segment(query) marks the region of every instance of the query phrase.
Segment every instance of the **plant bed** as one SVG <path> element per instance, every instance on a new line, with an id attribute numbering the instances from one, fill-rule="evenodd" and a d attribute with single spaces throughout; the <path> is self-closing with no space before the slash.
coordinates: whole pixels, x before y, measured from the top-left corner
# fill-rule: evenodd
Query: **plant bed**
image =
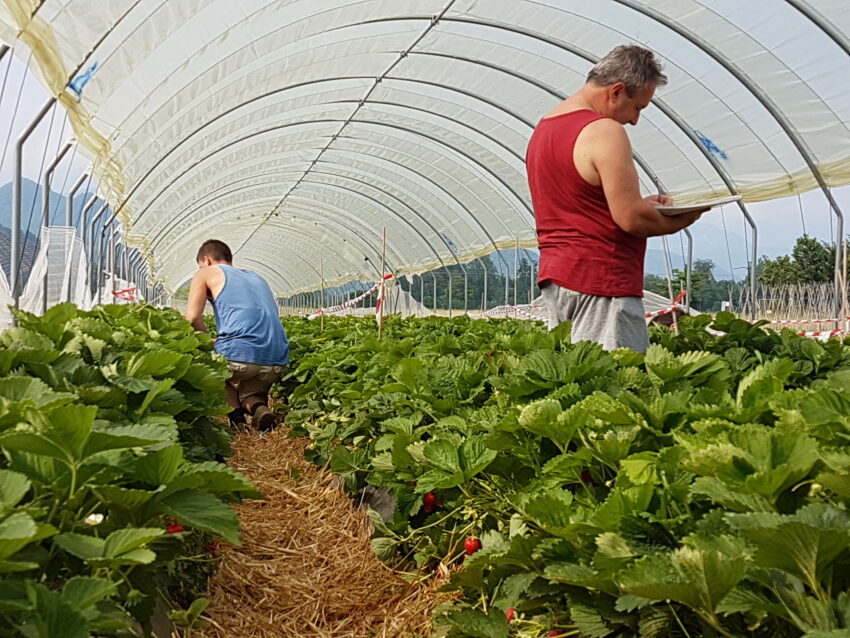
<path id="1" fill-rule="evenodd" d="M 449 588 L 464 595 L 462 601 L 436 615 L 437 632 L 449 636 L 798 636 L 839 638 L 847 632 L 850 594 L 850 434 L 850 350 L 838 340 L 819 344 L 786 330 L 776 334 L 722 312 L 716 317 L 682 318 L 678 337 L 661 326 L 652 330 L 653 345 L 645 356 L 626 350 L 607 353 L 593 343 L 570 345 L 567 325 L 551 333 L 530 322 L 389 318 L 379 343 L 372 319 L 327 319 L 323 333 L 315 323 L 285 318 L 297 366 L 289 376 L 300 385 L 287 397 L 287 423 L 314 439 L 306 458 L 341 475 L 351 495 L 369 486 L 386 489 L 399 505 L 386 524 L 376 518 L 375 552 L 386 561 L 402 560 L 423 570 L 452 571 Z M 709 324 L 725 336 L 706 333 Z"/>
<path id="2" fill-rule="evenodd" d="M 210 569 L 197 550 L 215 537 L 239 544 L 239 522 L 229 504 L 245 496 L 259 496 L 251 482 L 221 462 L 230 452 L 229 433 L 217 417 L 226 412 L 223 385 L 228 373 L 225 364 L 213 354 L 209 337 L 195 332 L 174 310 L 157 310 L 143 306 L 104 306 L 87 313 L 63 303 L 40 317 L 17 312 L 19 326 L 0 333 L 0 612 L 0 635 L 12 637 L 73 638 L 95 635 L 149 635 L 157 621 L 160 632 L 170 632 L 172 623 L 191 625 L 204 601 L 192 602 L 203 589 Z"/>

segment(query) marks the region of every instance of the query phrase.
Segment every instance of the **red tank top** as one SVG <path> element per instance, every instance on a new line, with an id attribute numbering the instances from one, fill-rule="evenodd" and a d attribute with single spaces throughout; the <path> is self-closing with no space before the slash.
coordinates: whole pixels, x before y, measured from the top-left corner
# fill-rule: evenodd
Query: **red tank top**
<path id="1" fill-rule="evenodd" d="M 575 141 L 585 126 L 605 116 L 587 110 L 582 110 L 542 119 L 534 131 L 529 143 L 526 158 L 528 178 L 536 223 L 540 256 L 539 283 L 550 282 L 577 292 L 607 297 L 624 296 L 643 297 L 643 271 L 646 240 L 626 233 L 613 220 L 602 187 L 589 184 L 576 169 L 573 159 Z"/>

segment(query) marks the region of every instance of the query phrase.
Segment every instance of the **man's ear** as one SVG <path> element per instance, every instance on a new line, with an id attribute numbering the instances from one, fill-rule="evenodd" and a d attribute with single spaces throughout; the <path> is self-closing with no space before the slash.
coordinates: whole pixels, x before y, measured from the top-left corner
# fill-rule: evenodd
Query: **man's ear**
<path id="1" fill-rule="evenodd" d="M 627 95 L 626 88 L 625 84 L 622 82 L 618 82 L 613 84 L 609 90 L 609 96 L 613 102 L 618 99 Z"/>

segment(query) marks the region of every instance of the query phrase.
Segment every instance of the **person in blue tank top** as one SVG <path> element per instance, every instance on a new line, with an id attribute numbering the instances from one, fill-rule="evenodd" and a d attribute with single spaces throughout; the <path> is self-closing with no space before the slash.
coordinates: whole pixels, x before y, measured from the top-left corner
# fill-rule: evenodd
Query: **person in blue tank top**
<path id="1" fill-rule="evenodd" d="M 213 307 L 218 335 L 214 350 L 227 358 L 232 376 L 226 383 L 228 403 L 233 409 L 229 415 L 231 425 L 245 424 L 247 415 L 251 415 L 253 425 L 266 432 L 278 423 L 275 416 L 268 406 L 268 391 L 280 377 L 284 366 L 289 363 L 289 345 L 285 331 L 281 323 L 276 302 L 268 283 L 257 273 L 232 266 L 232 251 L 223 241 L 207 240 L 201 246 L 197 255 L 198 270 L 191 282 L 185 318 L 199 331 L 206 331 L 203 316 L 205 305 L 208 299 Z"/>

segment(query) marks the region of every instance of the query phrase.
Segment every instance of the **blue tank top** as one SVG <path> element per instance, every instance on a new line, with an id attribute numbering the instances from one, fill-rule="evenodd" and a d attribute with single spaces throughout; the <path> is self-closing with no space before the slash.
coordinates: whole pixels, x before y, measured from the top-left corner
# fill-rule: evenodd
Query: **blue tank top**
<path id="1" fill-rule="evenodd" d="M 257 273 L 219 264 L 225 278 L 225 285 L 212 303 L 218 336 L 214 349 L 231 361 L 269 365 L 286 365 L 289 361 L 289 345 L 271 289 L 265 280 Z"/>

